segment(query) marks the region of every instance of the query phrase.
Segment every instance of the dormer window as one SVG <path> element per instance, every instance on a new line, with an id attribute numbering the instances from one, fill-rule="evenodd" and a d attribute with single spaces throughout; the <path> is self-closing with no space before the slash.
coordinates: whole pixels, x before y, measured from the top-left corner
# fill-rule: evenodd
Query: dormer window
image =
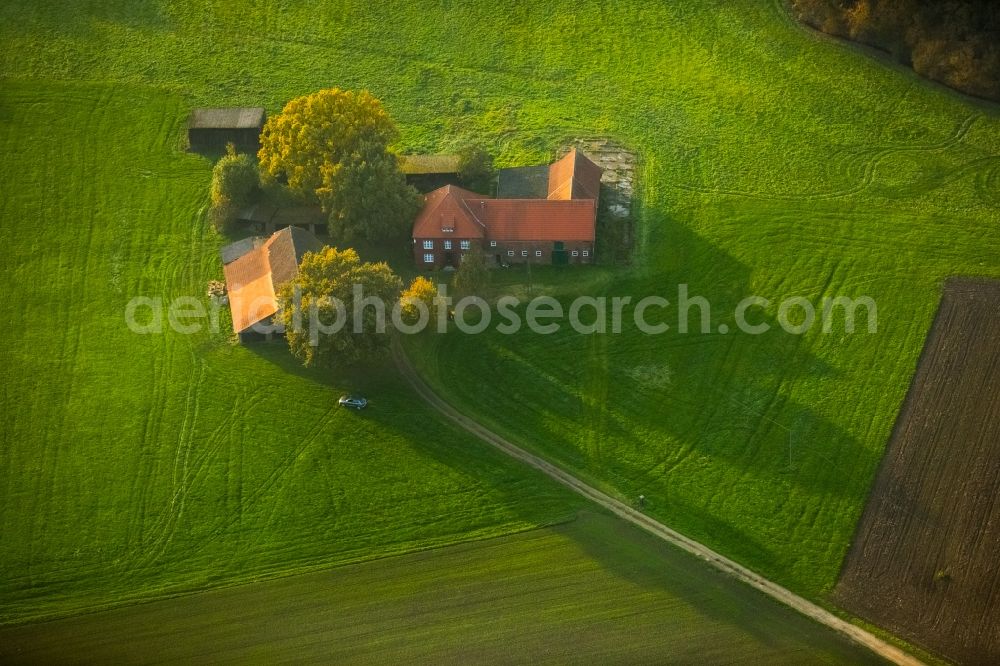
<path id="1" fill-rule="evenodd" d="M 455 229 L 454 227 L 442 227 L 441 231 L 445 233 L 452 233 L 456 230 Z"/>

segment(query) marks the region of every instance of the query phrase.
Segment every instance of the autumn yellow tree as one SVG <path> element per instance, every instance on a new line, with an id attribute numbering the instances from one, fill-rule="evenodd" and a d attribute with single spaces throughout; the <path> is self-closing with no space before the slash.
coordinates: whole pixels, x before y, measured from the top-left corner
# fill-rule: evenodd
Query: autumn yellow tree
<path id="1" fill-rule="evenodd" d="M 437 290 L 433 282 L 422 276 L 417 276 L 403 292 L 400 297 L 401 315 L 404 322 L 410 324 L 416 323 L 419 319 L 419 308 L 418 303 L 424 303 L 431 318 L 435 315 L 434 302 L 437 295 Z"/>
<path id="2" fill-rule="evenodd" d="M 360 238 L 376 241 L 403 235 L 421 205 L 419 194 L 407 184 L 400 170 L 397 156 L 389 151 L 389 145 L 398 139 L 398 131 L 379 100 L 366 91 L 357 92 L 332 88 L 296 98 L 287 103 L 281 113 L 269 118 L 261 134 L 261 148 L 258 155 L 261 177 L 265 182 L 280 181 L 291 190 L 319 202 L 330 216 L 331 234 L 343 242 Z"/>
<path id="3" fill-rule="evenodd" d="M 301 262 L 297 276 L 278 291 L 279 318 L 285 329 L 285 335 L 291 352 L 307 366 L 336 367 L 380 356 L 389 346 L 387 319 L 402 287 L 401 281 L 386 263 L 363 263 L 353 249 L 341 250 L 327 246 L 319 252 L 306 254 Z"/>

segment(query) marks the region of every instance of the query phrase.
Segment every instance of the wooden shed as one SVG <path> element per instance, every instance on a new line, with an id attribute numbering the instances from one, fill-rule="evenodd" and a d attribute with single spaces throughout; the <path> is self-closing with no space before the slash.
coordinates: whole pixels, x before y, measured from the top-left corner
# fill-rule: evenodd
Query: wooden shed
<path id="1" fill-rule="evenodd" d="M 233 143 L 240 152 L 256 154 L 260 147 L 259 139 L 266 117 L 265 109 L 261 107 L 234 107 L 230 108 L 204 108 L 194 109 L 189 117 L 188 130 L 189 145 L 194 152 L 218 153 L 224 151 L 227 143 Z"/>

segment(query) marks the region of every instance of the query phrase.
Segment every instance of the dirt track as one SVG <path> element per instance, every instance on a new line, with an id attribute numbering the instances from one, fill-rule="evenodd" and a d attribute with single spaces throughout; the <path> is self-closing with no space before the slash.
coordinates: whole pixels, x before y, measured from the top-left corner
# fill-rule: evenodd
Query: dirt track
<path id="1" fill-rule="evenodd" d="M 923 663 L 905 652 L 857 626 L 843 620 L 813 603 L 770 581 L 703 545 L 690 539 L 647 516 L 626 504 L 596 489 L 551 463 L 513 444 L 459 412 L 441 398 L 424 382 L 406 356 L 398 342 L 394 339 L 392 350 L 395 362 L 401 373 L 420 396 L 439 412 L 467 431 L 512 457 L 538 470 L 613 513 L 712 565 L 717 569 L 748 584 L 787 606 L 838 632 L 853 641 L 868 648 L 890 662 L 905 665 L 918 665 Z"/>
<path id="2" fill-rule="evenodd" d="M 1000 664 L 1000 281 L 955 280 L 948 283 L 916 373 L 837 586 L 836 596 L 847 609 L 961 663 Z"/>

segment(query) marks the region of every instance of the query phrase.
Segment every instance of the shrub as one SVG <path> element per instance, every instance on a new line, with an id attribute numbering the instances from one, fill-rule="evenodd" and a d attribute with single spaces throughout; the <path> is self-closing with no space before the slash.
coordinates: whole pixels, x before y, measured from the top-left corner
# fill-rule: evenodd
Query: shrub
<path id="1" fill-rule="evenodd" d="M 227 153 L 214 165 L 211 187 L 211 206 L 209 217 L 214 227 L 221 232 L 227 231 L 235 220 L 240 210 L 254 200 L 259 192 L 259 177 L 257 167 L 250 156 L 236 152 L 234 145 L 230 143 L 227 147 Z"/>

